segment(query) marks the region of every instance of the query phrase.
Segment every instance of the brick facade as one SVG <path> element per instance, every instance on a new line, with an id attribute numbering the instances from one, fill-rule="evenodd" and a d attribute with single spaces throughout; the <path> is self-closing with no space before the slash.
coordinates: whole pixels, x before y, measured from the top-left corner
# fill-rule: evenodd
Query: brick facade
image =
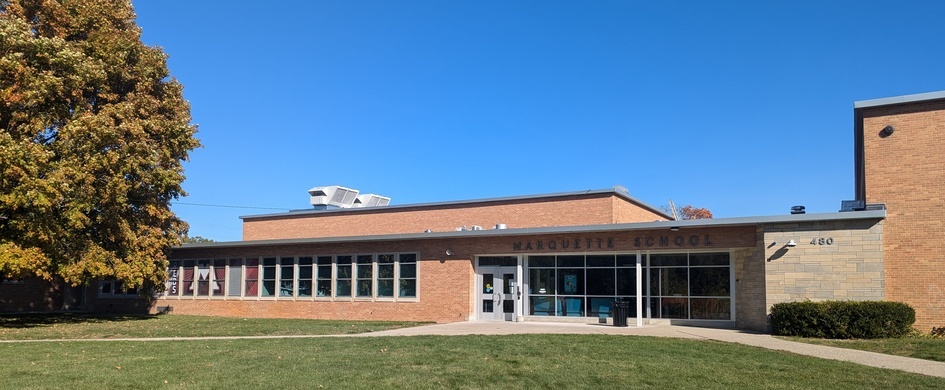
<path id="1" fill-rule="evenodd" d="M 882 105 L 862 109 L 866 199 L 867 203 L 884 203 L 887 209 L 884 250 L 885 254 L 886 299 L 908 303 L 917 310 L 917 327 L 927 332 L 933 326 L 945 326 L 945 232 L 945 99 L 902 104 Z M 894 133 L 888 136 L 881 135 L 882 129 L 890 125 L 894 127 Z"/>
<path id="2" fill-rule="evenodd" d="M 409 206 L 298 212 L 266 216 L 244 217 L 243 240 L 289 239 L 297 238 L 363 236 L 371 235 L 417 233 L 426 231 L 441 232 L 453 231 L 459 227 L 479 226 L 485 229 L 491 229 L 498 224 L 505 224 L 510 228 L 519 228 L 590 225 L 667 220 L 664 216 L 612 192 L 567 196 L 480 202 L 467 202 L 429 206 Z"/>

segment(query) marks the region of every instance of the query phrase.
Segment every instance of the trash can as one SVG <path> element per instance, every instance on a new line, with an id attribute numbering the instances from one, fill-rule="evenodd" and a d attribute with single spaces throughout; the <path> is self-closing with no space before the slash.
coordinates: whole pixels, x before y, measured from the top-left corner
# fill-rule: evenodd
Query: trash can
<path id="1" fill-rule="evenodd" d="M 613 313 L 613 325 L 620 327 L 627 327 L 628 325 L 627 321 L 628 311 L 628 302 L 622 301 L 614 301 L 612 313 Z"/>

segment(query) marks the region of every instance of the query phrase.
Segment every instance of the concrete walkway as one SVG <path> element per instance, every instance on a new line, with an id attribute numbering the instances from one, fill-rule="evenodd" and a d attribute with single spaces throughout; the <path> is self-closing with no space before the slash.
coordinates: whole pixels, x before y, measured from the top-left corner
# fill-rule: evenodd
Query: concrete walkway
<path id="1" fill-rule="evenodd" d="M 625 328 L 592 324 L 551 323 L 536 322 L 459 322 L 390 330 L 354 335 L 359 337 L 382 336 L 445 335 L 459 335 L 474 334 L 491 335 L 514 334 L 603 334 L 666 337 L 711 340 L 741 344 L 827 359 L 851 362 L 874 367 L 899 370 L 926 375 L 945 378 L 945 362 L 940 362 L 882 354 L 872 352 L 801 343 L 775 338 L 770 335 L 736 330 L 664 325 L 647 325 L 641 328 L 629 327 Z"/>

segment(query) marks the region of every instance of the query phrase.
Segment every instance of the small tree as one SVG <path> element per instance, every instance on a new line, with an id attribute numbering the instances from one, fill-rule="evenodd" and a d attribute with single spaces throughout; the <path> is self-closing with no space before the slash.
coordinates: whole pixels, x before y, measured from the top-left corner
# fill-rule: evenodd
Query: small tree
<path id="1" fill-rule="evenodd" d="M 672 201 L 670 201 L 672 205 L 665 205 L 661 207 L 664 212 L 671 215 L 676 215 L 679 220 L 711 219 L 713 216 L 712 212 L 706 208 L 700 208 L 689 205 L 681 207 L 676 207 L 674 212 Z"/>

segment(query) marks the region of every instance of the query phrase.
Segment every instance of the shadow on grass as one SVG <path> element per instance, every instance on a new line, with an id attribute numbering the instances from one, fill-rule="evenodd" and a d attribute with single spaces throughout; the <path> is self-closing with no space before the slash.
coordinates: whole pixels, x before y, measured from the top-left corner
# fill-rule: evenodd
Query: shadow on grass
<path id="1" fill-rule="evenodd" d="M 0 314 L 0 328 L 26 328 L 45 327 L 60 324 L 106 323 L 149 320 L 156 319 L 158 315 L 136 314 L 102 314 L 80 313 L 8 313 L 6 314 Z"/>

